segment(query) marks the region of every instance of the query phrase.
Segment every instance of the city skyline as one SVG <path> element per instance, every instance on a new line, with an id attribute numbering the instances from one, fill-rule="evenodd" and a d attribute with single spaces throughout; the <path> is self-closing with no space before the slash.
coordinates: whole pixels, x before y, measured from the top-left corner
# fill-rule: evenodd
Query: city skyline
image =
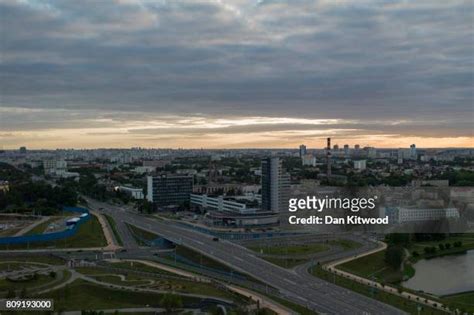
<path id="1" fill-rule="evenodd" d="M 474 65 L 472 39 L 474 35 L 472 2 L 460 1 L 389 2 L 369 1 L 236 1 L 162 2 L 131 0 L 91 2 L 89 6 L 72 2 L 30 1 L 0 1 L 2 17 L 0 96 L 0 149 L 15 149 L 24 146 L 32 149 L 128 147 L 169 148 L 295 148 L 302 143 L 315 148 L 324 147 L 326 137 L 346 139 L 344 144 L 390 148 L 406 147 L 415 142 L 419 148 L 474 147 L 473 108 Z"/>

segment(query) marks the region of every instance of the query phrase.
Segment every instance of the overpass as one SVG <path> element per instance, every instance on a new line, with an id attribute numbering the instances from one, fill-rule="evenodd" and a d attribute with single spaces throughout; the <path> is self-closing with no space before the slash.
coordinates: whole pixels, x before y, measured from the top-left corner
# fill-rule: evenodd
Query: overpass
<path id="1" fill-rule="evenodd" d="M 161 236 L 177 244 L 183 245 L 214 259 L 238 271 L 249 275 L 279 290 L 281 296 L 288 300 L 308 308 L 320 314 L 345 314 L 349 315 L 356 314 L 406 314 L 401 310 L 312 276 L 293 272 L 270 263 L 260 258 L 253 252 L 240 245 L 224 240 L 214 241 L 212 236 L 185 227 L 170 221 L 161 221 L 127 211 L 122 208 L 94 201 L 89 199 L 89 206 L 96 209 L 101 208 L 121 224 L 128 223 Z"/>

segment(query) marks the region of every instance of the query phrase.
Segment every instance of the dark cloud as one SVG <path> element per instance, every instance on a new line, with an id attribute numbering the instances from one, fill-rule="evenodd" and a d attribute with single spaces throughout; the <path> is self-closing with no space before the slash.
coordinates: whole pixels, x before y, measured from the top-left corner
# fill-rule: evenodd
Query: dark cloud
<path id="1" fill-rule="evenodd" d="M 205 2 L 171 1 L 25 1 L 1 1 L 1 41 L 0 90 L 2 107 L 50 110 L 66 109 L 76 112 L 76 117 L 64 112 L 60 119 L 36 119 L 34 114 L 21 114 L 0 118 L 3 130 L 15 130 L 88 126 L 99 127 L 103 122 L 92 121 L 96 114 L 117 116 L 144 121 L 146 116 L 175 115 L 202 115 L 208 117 L 246 116 L 326 118 L 355 119 L 362 122 L 357 129 L 375 133 L 383 132 L 416 135 L 472 136 L 473 94 L 474 81 L 473 2 L 469 1 L 212 1 Z M 243 130 L 277 131 L 290 127 L 281 125 L 222 128 L 219 132 L 239 133 Z M 375 126 L 362 126 L 364 121 L 424 121 L 401 128 L 382 123 Z M 113 127 L 127 120 L 115 117 L 108 126 Z M 298 124 L 295 129 L 324 128 Z M 441 116 L 444 124 L 437 124 Z"/>

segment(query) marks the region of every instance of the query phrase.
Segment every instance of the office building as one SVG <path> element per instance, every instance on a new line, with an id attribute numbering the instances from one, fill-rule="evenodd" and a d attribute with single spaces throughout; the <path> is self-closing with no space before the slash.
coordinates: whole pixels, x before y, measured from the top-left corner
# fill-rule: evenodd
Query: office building
<path id="1" fill-rule="evenodd" d="M 290 190 L 290 176 L 283 169 L 281 159 L 275 157 L 263 159 L 261 163 L 262 173 L 262 211 L 281 212 L 287 210 Z"/>
<path id="2" fill-rule="evenodd" d="M 299 151 L 299 157 L 301 158 L 307 154 L 307 148 L 306 146 L 302 144 L 301 146 L 300 144 Z"/>
<path id="3" fill-rule="evenodd" d="M 305 166 L 310 166 L 315 167 L 316 165 L 316 157 L 310 154 L 308 154 L 303 156 L 302 157 L 302 165 Z"/>
<path id="4" fill-rule="evenodd" d="M 389 216 L 389 222 L 397 224 L 415 222 L 434 221 L 444 219 L 458 219 L 460 216 L 459 211 L 455 208 L 415 208 L 393 207 L 384 207 L 384 215 Z"/>
<path id="5" fill-rule="evenodd" d="M 119 186 L 115 187 L 115 190 L 118 191 L 125 193 L 134 199 L 140 200 L 144 198 L 143 189 L 139 188 L 135 188 L 126 186 Z"/>
<path id="6" fill-rule="evenodd" d="M 417 145 L 413 144 L 411 145 L 410 146 L 410 152 L 409 150 L 410 154 L 409 153 L 410 157 L 410 158 L 416 160 L 417 158 L 417 153 L 416 146 Z"/>
<path id="7" fill-rule="evenodd" d="M 347 158 L 349 156 L 350 152 L 349 146 L 350 145 L 346 144 L 344 146 L 344 154 Z"/>
<path id="8" fill-rule="evenodd" d="M 358 170 L 362 170 L 361 171 L 366 169 L 366 160 L 358 160 L 354 161 L 354 169 Z"/>
<path id="9" fill-rule="evenodd" d="M 163 206 L 179 206 L 189 201 L 193 188 L 193 177 L 186 175 L 161 175 L 157 176 L 147 176 L 147 200 L 155 204 L 160 207 Z"/>
<path id="10" fill-rule="evenodd" d="M 221 212 L 229 212 L 243 214 L 255 213 L 258 211 L 258 207 L 249 207 L 245 200 L 239 202 L 234 198 L 221 196 L 215 197 L 211 197 L 207 195 L 191 194 L 190 197 L 191 204 L 201 207 L 207 210 L 215 210 Z"/>

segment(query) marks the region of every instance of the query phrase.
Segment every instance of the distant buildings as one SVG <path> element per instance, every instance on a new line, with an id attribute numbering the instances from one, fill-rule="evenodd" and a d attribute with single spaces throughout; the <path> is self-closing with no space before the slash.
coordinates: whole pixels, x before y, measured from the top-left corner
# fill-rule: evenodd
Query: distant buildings
<path id="1" fill-rule="evenodd" d="M 4 192 L 8 192 L 10 187 L 9 188 L 9 183 L 8 181 L 0 180 L 0 191 Z"/>
<path id="2" fill-rule="evenodd" d="M 22 154 L 26 154 L 27 152 L 27 150 L 25 146 L 23 146 L 19 148 L 19 153 Z"/>
<path id="3" fill-rule="evenodd" d="M 355 160 L 354 163 L 354 169 L 358 170 L 362 170 L 361 171 L 366 169 L 366 160 Z"/>
<path id="4" fill-rule="evenodd" d="M 290 176 L 283 169 L 281 160 L 276 157 L 263 159 L 261 163 L 262 173 L 262 211 L 281 212 L 287 210 L 290 190 Z"/>
<path id="5" fill-rule="evenodd" d="M 398 224 L 416 222 L 432 221 L 450 218 L 460 218 L 459 211 L 455 208 L 421 208 L 395 207 L 384 207 L 384 215 L 388 216 L 391 223 Z"/>
<path id="6" fill-rule="evenodd" d="M 307 148 L 306 146 L 302 144 L 301 146 L 300 144 L 299 151 L 299 157 L 301 158 L 307 154 Z"/>
<path id="7" fill-rule="evenodd" d="M 156 167 L 154 166 L 137 166 L 139 167 L 135 167 L 133 170 L 134 173 L 142 175 L 144 174 L 148 174 L 156 171 Z"/>
<path id="8" fill-rule="evenodd" d="M 317 162 L 316 157 L 310 154 L 306 154 L 301 157 L 302 161 L 302 165 L 305 166 L 311 166 L 315 167 Z"/>
<path id="9" fill-rule="evenodd" d="M 206 196 L 208 195 L 191 194 L 190 197 L 191 204 L 196 205 L 205 209 L 220 211 L 230 212 L 243 214 L 254 213 L 258 211 L 258 207 L 251 207 L 249 208 L 245 202 L 239 202 L 231 198 L 227 198 L 223 196 L 214 197 Z"/>
<path id="10" fill-rule="evenodd" d="M 410 158 L 416 160 L 417 158 L 417 153 L 416 146 L 417 145 L 414 144 L 410 145 Z"/>
<path id="11" fill-rule="evenodd" d="M 155 204 L 160 207 L 169 206 L 179 206 L 189 201 L 193 188 L 193 177 L 185 175 L 161 175 L 157 176 L 147 176 L 147 200 Z"/>
<path id="12" fill-rule="evenodd" d="M 349 146 L 350 145 L 346 144 L 344 146 L 344 154 L 347 158 L 350 154 L 350 151 Z"/>
<path id="13" fill-rule="evenodd" d="M 124 186 L 119 186 L 115 187 L 116 192 L 117 191 L 123 192 L 125 193 L 134 199 L 135 199 L 139 200 L 144 199 L 143 189 L 139 188 L 135 188 Z"/>
<path id="14" fill-rule="evenodd" d="M 48 159 L 44 160 L 43 159 L 43 164 L 44 174 L 47 175 L 54 177 L 63 178 L 79 178 L 79 173 L 75 172 L 69 172 L 68 169 L 68 165 L 66 161 L 65 160 Z"/>

